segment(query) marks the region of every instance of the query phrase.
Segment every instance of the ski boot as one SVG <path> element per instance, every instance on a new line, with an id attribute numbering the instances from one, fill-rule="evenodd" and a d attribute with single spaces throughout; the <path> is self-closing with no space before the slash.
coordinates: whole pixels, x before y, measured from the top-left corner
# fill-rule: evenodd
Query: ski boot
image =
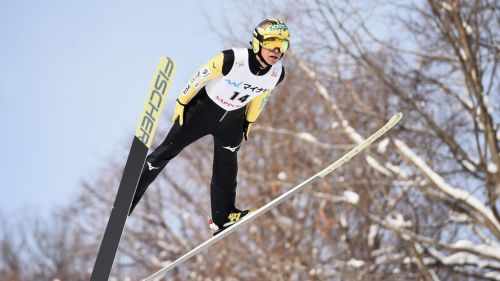
<path id="1" fill-rule="evenodd" d="M 234 209 L 234 210 L 230 212 L 227 218 L 227 221 L 221 226 L 218 225 L 213 222 L 211 218 L 209 218 L 209 226 L 212 231 L 214 236 L 218 234 L 224 230 L 237 222 L 250 213 L 255 211 L 255 209 L 247 210 L 243 210 L 243 211 L 236 209 Z"/>

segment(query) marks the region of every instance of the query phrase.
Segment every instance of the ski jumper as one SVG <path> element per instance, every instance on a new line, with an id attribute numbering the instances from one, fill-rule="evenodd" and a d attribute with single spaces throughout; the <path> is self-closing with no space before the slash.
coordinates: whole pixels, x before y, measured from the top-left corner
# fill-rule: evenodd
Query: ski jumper
<path id="1" fill-rule="evenodd" d="M 252 50 L 244 48 L 237 48 L 221 52 L 200 68 L 186 86 L 179 96 L 177 102 L 184 106 L 184 121 L 182 127 L 177 119 L 164 140 L 146 159 L 136 191 L 130 212 L 131 213 L 147 188 L 154 180 L 171 159 L 178 155 L 185 147 L 202 137 L 211 134 L 214 138 L 214 150 L 212 178 L 210 188 L 212 218 L 214 223 L 221 225 L 227 220 L 227 216 L 235 207 L 238 165 L 237 160 L 237 154 L 243 138 L 243 128 L 245 122 L 255 122 L 266 103 L 272 90 L 285 77 L 284 68 L 280 61 L 274 65 L 262 68 L 258 62 Z"/>

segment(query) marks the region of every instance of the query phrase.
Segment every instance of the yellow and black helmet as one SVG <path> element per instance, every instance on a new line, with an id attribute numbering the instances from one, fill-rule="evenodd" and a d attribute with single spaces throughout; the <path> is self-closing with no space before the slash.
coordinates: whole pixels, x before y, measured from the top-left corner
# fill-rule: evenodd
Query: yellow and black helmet
<path id="1" fill-rule="evenodd" d="M 288 28 L 285 23 L 280 20 L 276 19 L 264 19 L 255 29 L 253 33 L 253 38 L 251 43 L 252 47 L 254 53 L 259 53 L 262 47 L 271 50 L 275 50 L 277 47 L 283 55 L 287 51 L 290 45 L 290 34 Z"/>

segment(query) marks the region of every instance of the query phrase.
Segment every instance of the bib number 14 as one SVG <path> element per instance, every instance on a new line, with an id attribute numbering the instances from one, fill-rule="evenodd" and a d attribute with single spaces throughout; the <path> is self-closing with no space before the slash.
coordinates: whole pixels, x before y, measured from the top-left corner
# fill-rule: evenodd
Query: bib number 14
<path id="1" fill-rule="evenodd" d="M 233 95 L 230 99 L 232 100 L 236 100 L 236 99 L 241 102 L 243 103 L 251 96 L 249 95 L 245 95 L 243 96 L 238 98 L 238 97 L 240 94 L 240 92 L 235 91 Z"/>

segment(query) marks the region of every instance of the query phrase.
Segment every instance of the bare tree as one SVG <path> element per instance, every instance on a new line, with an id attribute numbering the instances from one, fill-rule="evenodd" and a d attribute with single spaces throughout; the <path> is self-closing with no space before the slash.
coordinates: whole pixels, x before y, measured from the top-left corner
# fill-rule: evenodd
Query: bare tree
<path id="1" fill-rule="evenodd" d="M 169 274 L 166 279 L 187 280 L 212 279 L 265 280 L 467 280 L 471 279 L 498 280 L 499 260 L 497 243 L 499 235 L 498 208 L 498 104 L 496 67 L 498 59 L 498 3 L 490 1 L 462 2 L 442 2 L 434 1 L 407 3 L 385 1 L 363 2 L 317 0 L 312 2 L 293 1 L 283 11 L 281 3 L 268 3 L 265 9 L 273 11 L 293 28 L 292 50 L 287 59 L 287 81 L 274 92 L 267 109 L 256 125 L 251 139 L 240 152 L 240 172 L 237 203 L 243 208 L 263 205 L 338 157 L 380 126 L 396 111 L 404 111 L 404 123 L 386 138 L 327 179 L 312 186 L 305 192 L 260 218 L 249 229 L 239 231 Z M 181 154 L 151 188 L 127 227 L 119 254 L 125 258 L 115 268 L 115 272 L 128 268 L 138 274 L 147 274 L 163 266 L 209 237 L 205 224 L 209 203 L 209 186 L 212 146 L 211 138 L 206 138 Z M 241 29 L 248 29 L 249 17 L 242 17 Z"/>
<path id="2" fill-rule="evenodd" d="M 19 233 L 16 232 L 12 221 L 10 220 L 2 212 L 0 219 L 0 225 L 2 226 L 0 229 L 0 245 L 1 249 L 0 272 L 0 280 L 23 280 L 22 255 L 25 248 L 24 246 L 25 236 L 23 232 Z"/>
<path id="3" fill-rule="evenodd" d="M 387 116 L 387 111 L 402 109 L 407 117 L 399 133 L 379 145 L 380 151 L 386 151 L 383 155 L 374 151 L 367 153 L 366 164 L 374 170 L 363 176 L 364 181 L 379 181 L 369 192 L 372 201 L 366 210 L 361 203 L 356 206 L 364 216 L 350 222 L 356 225 L 365 219 L 370 226 L 367 246 L 378 244 L 371 251 L 359 254 L 370 259 L 359 259 L 363 269 L 355 274 L 361 280 L 365 271 L 377 279 L 386 279 L 391 272 L 407 278 L 444 279 L 475 279 L 498 280 L 499 263 L 498 248 L 499 229 L 498 202 L 499 171 L 498 126 L 499 120 L 497 63 L 499 34 L 498 1 L 428 1 L 424 3 L 406 4 L 378 1 L 368 5 L 358 1 L 318 1 L 311 3 L 298 3 L 293 8 L 309 20 L 299 19 L 301 26 L 309 36 L 304 50 L 315 51 L 311 57 L 293 56 L 300 68 L 315 87 L 316 94 L 332 107 L 336 121 L 350 140 L 356 141 L 359 129 L 370 125 Z M 382 26 L 376 20 L 384 17 L 391 21 L 392 27 Z M 393 147 L 397 154 L 385 150 L 386 145 Z M 363 239 L 357 239 L 355 244 L 362 245 Z M 365 125 L 351 125 L 359 121 Z M 337 89 L 332 83 L 342 87 Z"/>
<path id="4" fill-rule="evenodd" d="M 500 280 L 500 237 L 499 198 L 500 187 L 499 122 L 500 86 L 497 72 L 500 36 L 499 0 L 457 1 L 333 1 L 315 0 L 311 1 L 266 1 L 265 10 L 257 11 L 255 1 L 239 4 L 242 11 L 254 10 L 256 14 L 243 16 L 234 29 L 236 34 L 249 34 L 256 20 L 271 14 L 285 20 L 292 30 L 292 49 L 286 56 L 286 80 L 274 93 L 239 154 L 238 207 L 247 209 L 263 205 L 333 161 L 382 125 L 395 112 L 402 111 L 405 116 L 400 126 L 329 177 L 315 183 L 306 190 L 239 231 L 168 273 L 164 280 Z M 207 137 L 194 144 L 174 159 L 150 188 L 127 224 L 112 272 L 112 279 L 141 278 L 155 271 L 210 237 L 206 219 L 210 213 L 209 192 L 213 147 L 211 138 Z M 64 211 L 73 219 L 60 215 L 62 224 L 49 229 L 40 226 L 35 233 L 38 243 L 31 250 L 39 257 L 49 257 L 41 266 L 49 269 L 44 276 L 77 280 L 88 277 L 117 189 L 123 161 L 115 158 L 116 164 L 95 181 L 84 183 L 80 198 Z M 1 239 L 3 256 L 0 273 L 14 280 L 21 278 L 16 267 L 21 257 L 15 254 L 24 246 L 7 241 L 7 229 Z M 75 255 L 83 266 L 75 267 L 67 254 Z M 245 36 L 234 41 L 247 44 L 249 37 Z M 75 236 L 80 242 L 66 243 Z"/>
<path id="5" fill-rule="evenodd" d="M 79 214 L 71 213 L 66 208 L 50 215 L 51 220 L 40 214 L 31 213 L 25 210 L 13 212 L 14 215 L 2 213 L 2 225 L 0 237 L 2 252 L 0 263 L 0 280 L 88 280 L 90 276 L 89 263 L 94 257 L 92 252 L 87 251 L 86 242 L 82 240 L 78 232 L 74 231 Z"/>

